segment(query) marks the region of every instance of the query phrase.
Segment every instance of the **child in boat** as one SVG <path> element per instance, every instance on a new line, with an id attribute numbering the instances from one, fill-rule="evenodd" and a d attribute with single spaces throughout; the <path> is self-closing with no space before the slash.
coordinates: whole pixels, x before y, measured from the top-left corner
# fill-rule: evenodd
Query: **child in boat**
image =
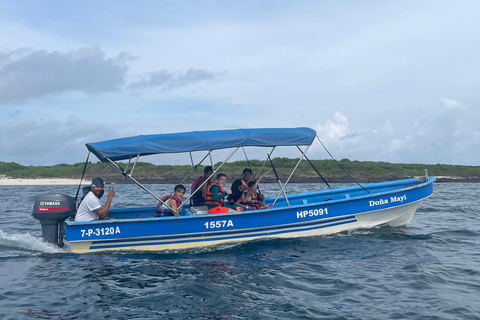
<path id="1" fill-rule="evenodd" d="M 182 208 L 180 199 L 185 195 L 186 189 L 183 185 L 176 185 L 174 189 L 173 195 L 168 195 L 163 197 L 157 206 L 156 211 L 155 217 L 174 216 L 179 216 Z M 169 207 L 165 206 L 168 205 Z"/>
<path id="2" fill-rule="evenodd" d="M 225 185 L 227 180 L 227 176 L 222 173 L 217 175 L 216 183 L 209 186 L 207 193 L 206 204 L 208 208 L 208 213 L 212 214 L 242 211 L 241 207 L 235 207 L 227 203 L 225 203 L 224 198 L 227 194 L 231 194 L 233 192 L 230 188 L 225 191 L 223 188 Z"/>
<path id="3" fill-rule="evenodd" d="M 254 210 L 270 208 L 270 206 L 265 204 L 264 202 L 260 200 L 257 190 L 258 182 L 260 181 L 250 181 L 248 184 L 248 190 L 246 194 L 242 197 L 242 204 L 246 206 L 245 207 L 251 209 L 249 210 Z"/>
<path id="4" fill-rule="evenodd" d="M 245 198 L 250 185 L 256 184 L 255 190 L 256 196 L 259 201 L 264 199 L 266 196 L 259 194 L 257 190 L 258 184 L 272 169 L 263 174 L 255 181 L 249 181 L 252 176 L 252 170 L 247 168 L 243 170 L 242 179 L 235 180 L 240 182 L 236 184 L 232 184 L 232 195 L 226 198 L 230 201 L 230 205 L 237 206 L 244 206 Z M 233 188 L 238 188 L 237 195 L 235 198 L 235 192 Z M 245 209 L 249 209 L 247 206 Z"/>
<path id="5" fill-rule="evenodd" d="M 248 187 L 245 183 L 245 187 L 243 184 L 238 184 L 234 187 L 238 188 L 236 194 L 233 188 L 232 190 L 232 194 L 229 194 L 226 199 L 227 200 L 229 201 L 229 205 L 232 207 L 244 207 L 242 203 L 243 200 L 248 189 Z M 237 200 L 233 200 L 235 199 L 235 193 L 238 197 Z"/>
<path id="6" fill-rule="evenodd" d="M 259 183 L 272 169 L 270 170 L 263 174 L 259 176 L 258 180 L 254 181 L 249 181 L 247 185 L 247 191 L 242 195 L 240 203 L 245 206 L 246 210 L 256 210 L 261 209 L 270 208 L 270 206 L 266 206 L 262 200 L 266 197 L 259 194 L 257 189 Z"/>

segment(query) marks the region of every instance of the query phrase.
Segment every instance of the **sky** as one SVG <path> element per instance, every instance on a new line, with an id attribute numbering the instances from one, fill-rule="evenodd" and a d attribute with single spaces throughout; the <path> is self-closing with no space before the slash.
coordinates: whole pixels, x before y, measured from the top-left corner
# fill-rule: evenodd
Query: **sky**
<path id="1" fill-rule="evenodd" d="M 309 127 L 315 129 L 319 138 L 335 159 L 431 164 L 480 165 L 480 34 L 480 1 L 341 0 L 305 1 L 265 0 L 223 1 L 194 0 L 188 1 L 92 1 L 0 0 L 0 161 L 39 166 L 83 162 L 88 154 L 85 143 L 145 134 L 249 128 Z M 188 155 L 151 159 L 154 164 L 190 163 Z M 330 159 L 318 140 L 307 153 L 310 159 Z M 263 159 L 266 151 L 248 150 L 250 159 Z M 280 150 L 275 156 L 298 157 L 299 152 Z"/>

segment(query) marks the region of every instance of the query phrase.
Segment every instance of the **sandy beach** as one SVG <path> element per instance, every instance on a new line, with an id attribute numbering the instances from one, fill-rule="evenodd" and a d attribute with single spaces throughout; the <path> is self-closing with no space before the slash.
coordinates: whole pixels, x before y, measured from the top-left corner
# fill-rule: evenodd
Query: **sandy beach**
<path id="1" fill-rule="evenodd" d="M 60 178 L 56 179 L 12 179 L 8 178 L 0 177 L 0 186 L 17 185 L 78 185 L 80 181 L 77 179 L 64 179 Z M 88 184 L 88 181 L 83 181 L 82 184 Z"/>
<path id="2" fill-rule="evenodd" d="M 9 178 L 3 175 L 0 175 L 0 186 L 19 185 L 78 185 L 80 181 L 77 179 L 51 178 L 41 179 L 15 179 Z M 469 177 L 447 176 L 436 176 L 438 182 L 478 182 L 480 181 L 478 177 Z M 170 177 L 172 181 L 168 180 L 161 179 L 144 182 L 148 184 L 151 183 L 157 184 L 162 183 L 178 183 L 174 178 Z M 86 185 L 90 184 L 91 179 L 87 179 L 82 181 L 82 185 Z M 330 183 L 331 182 L 346 182 L 344 181 L 331 179 Z M 106 181 L 106 184 L 115 184 L 115 182 L 110 181 Z M 379 179 L 379 181 L 389 181 L 386 177 L 385 179 Z M 303 181 L 294 181 L 298 183 Z"/>

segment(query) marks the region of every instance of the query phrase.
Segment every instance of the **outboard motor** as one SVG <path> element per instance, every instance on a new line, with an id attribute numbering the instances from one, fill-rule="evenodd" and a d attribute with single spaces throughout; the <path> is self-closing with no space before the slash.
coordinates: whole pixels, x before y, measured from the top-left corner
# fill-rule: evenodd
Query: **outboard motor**
<path id="1" fill-rule="evenodd" d="M 67 195 L 55 193 L 46 193 L 48 194 L 43 194 L 36 197 L 32 215 L 35 218 L 39 220 L 42 226 L 42 231 L 43 239 L 48 242 L 57 244 L 59 247 L 63 247 L 63 238 L 64 228 L 63 223 L 68 217 L 76 215 L 76 203 L 74 199 Z"/>

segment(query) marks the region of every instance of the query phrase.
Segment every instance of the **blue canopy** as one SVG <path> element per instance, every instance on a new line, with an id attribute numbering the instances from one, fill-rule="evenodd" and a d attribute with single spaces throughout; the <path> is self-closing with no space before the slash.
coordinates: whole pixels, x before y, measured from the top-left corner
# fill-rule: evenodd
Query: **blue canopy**
<path id="1" fill-rule="evenodd" d="M 149 155 L 165 153 L 178 153 L 195 151 L 225 149 L 234 147 L 251 146 L 265 147 L 282 146 L 311 145 L 317 133 L 311 128 L 299 127 L 301 128 L 270 128 L 223 130 L 211 131 L 198 131 L 179 133 L 146 135 L 142 135 L 99 142 L 86 144 L 89 151 L 96 155 L 99 160 L 105 163 L 107 158 L 113 161 L 129 159 L 138 155 Z"/>

